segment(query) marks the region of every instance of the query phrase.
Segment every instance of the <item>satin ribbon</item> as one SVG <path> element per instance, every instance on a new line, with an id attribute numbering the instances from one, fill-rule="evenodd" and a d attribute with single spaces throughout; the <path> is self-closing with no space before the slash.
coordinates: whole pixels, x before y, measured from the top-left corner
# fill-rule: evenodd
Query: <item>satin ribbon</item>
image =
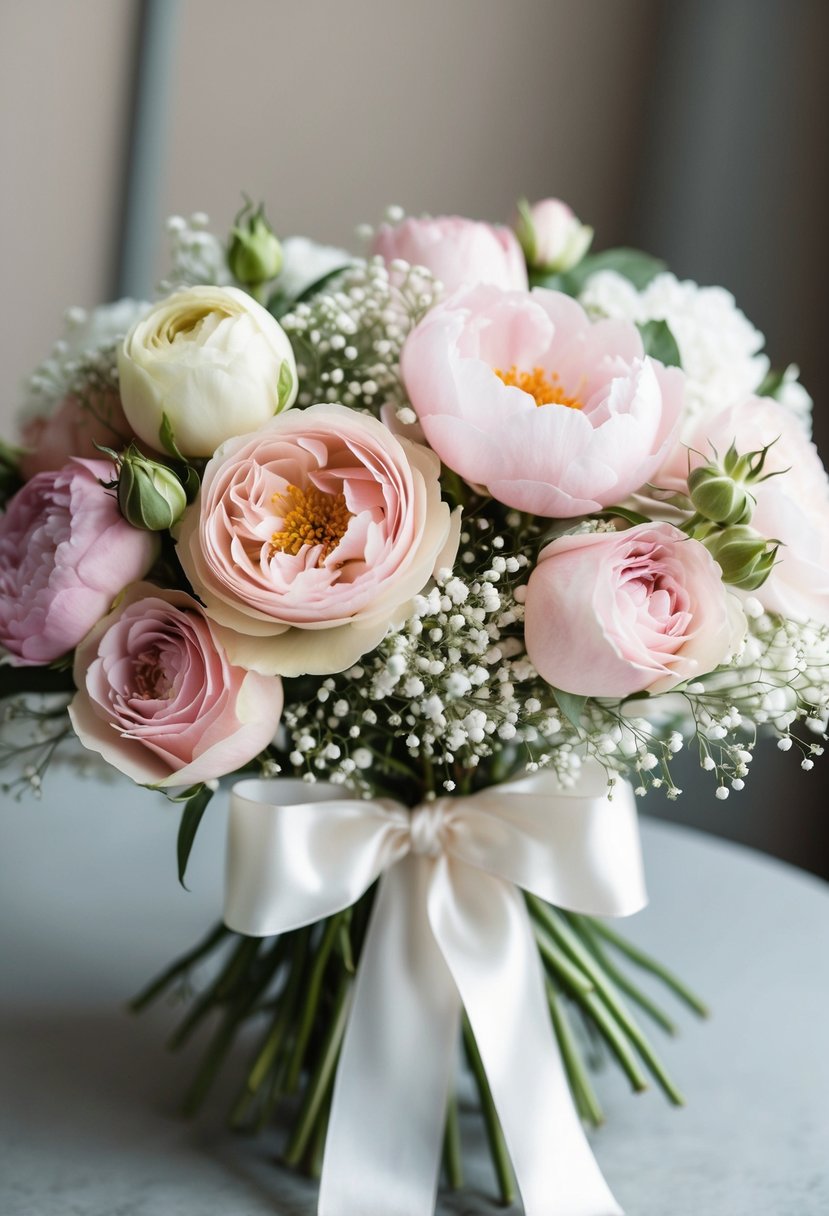
<path id="1" fill-rule="evenodd" d="M 318 1205 L 319 1216 L 430 1216 L 435 1206 L 445 1116 L 463 1006 L 472 1026 L 512 1160 L 526 1216 L 617 1216 L 621 1213 L 595 1161 L 574 1105 L 550 1021 L 542 965 L 520 887 L 559 907 L 586 914 L 621 916 L 638 911 L 646 902 L 634 797 L 629 786 L 619 783 L 610 802 L 603 769 L 587 765 L 576 790 L 562 789 L 551 772 L 543 772 L 463 797 L 442 797 L 411 810 L 391 800 L 364 801 L 345 798 L 341 787 L 284 780 L 245 780 L 234 787 L 229 818 L 225 915 L 227 926 L 245 935 L 268 936 L 293 930 L 346 909 L 381 877 L 359 967 L 333 1095 Z"/>

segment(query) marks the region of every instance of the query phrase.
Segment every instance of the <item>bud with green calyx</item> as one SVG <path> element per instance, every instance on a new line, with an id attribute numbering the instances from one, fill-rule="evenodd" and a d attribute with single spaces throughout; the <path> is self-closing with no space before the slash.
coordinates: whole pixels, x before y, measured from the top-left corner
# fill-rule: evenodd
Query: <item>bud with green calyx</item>
<path id="1" fill-rule="evenodd" d="M 166 465 L 144 456 L 135 445 L 131 444 L 119 461 L 118 500 L 120 510 L 125 519 L 136 528 L 152 531 L 163 531 L 169 529 L 181 518 L 188 501 L 185 489 L 176 473 Z"/>
<path id="2" fill-rule="evenodd" d="M 765 582 L 775 564 L 780 541 L 768 540 L 753 529 L 745 525 L 735 525 L 719 530 L 704 538 L 702 542 L 720 566 L 726 583 L 746 591 L 756 590 Z"/>
<path id="3" fill-rule="evenodd" d="M 250 290 L 253 295 L 258 297 L 267 283 L 278 275 L 282 267 L 283 258 L 281 245 L 266 218 L 262 204 L 257 208 L 248 200 L 238 215 L 231 230 L 227 256 L 229 268 L 237 281 Z"/>
<path id="4" fill-rule="evenodd" d="M 715 451 L 713 460 L 692 470 L 688 478 L 688 493 L 698 517 L 724 527 L 749 523 L 756 501 L 748 487 L 778 474 L 763 472 L 768 452 L 773 445 L 741 455 L 733 443 L 721 461 Z"/>
<path id="5" fill-rule="evenodd" d="M 724 526 L 745 524 L 750 521 L 755 501 L 745 485 L 732 479 L 722 470 L 711 464 L 693 469 L 688 478 L 688 488 L 691 501 L 698 514 L 705 519 Z"/>

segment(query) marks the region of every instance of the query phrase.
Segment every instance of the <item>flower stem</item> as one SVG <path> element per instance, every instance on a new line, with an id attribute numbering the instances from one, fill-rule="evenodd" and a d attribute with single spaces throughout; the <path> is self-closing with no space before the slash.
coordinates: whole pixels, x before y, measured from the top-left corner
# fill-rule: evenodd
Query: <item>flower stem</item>
<path id="1" fill-rule="evenodd" d="M 513 1203 L 516 1197 L 516 1187 L 510 1158 L 475 1037 L 468 1019 L 464 1014 L 463 1023 L 463 1038 L 466 1056 L 477 1086 L 490 1151 L 497 1179 L 500 1197 L 505 1206 Z"/>
<path id="2" fill-rule="evenodd" d="M 710 1012 L 706 1004 L 681 980 L 667 968 L 600 921 L 591 919 L 590 924 L 591 930 L 608 942 L 640 968 L 654 975 L 680 999 L 700 1017 L 708 1017 Z"/>
<path id="3" fill-rule="evenodd" d="M 225 966 L 216 979 L 198 1000 L 170 1039 L 169 1046 L 173 1051 L 183 1046 L 202 1019 L 215 1007 L 219 1005 L 232 988 L 234 983 L 244 974 L 259 949 L 260 939 L 242 937 L 238 942 Z"/>
<path id="4" fill-rule="evenodd" d="M 285 1092 L 294 1093 L 298 1086 L 304 1059 L 319 1004 L 324 973 L 333 947 L 339 934 L 344 914 L 340 913 L 330 918 L 325 925 L 322 938 L 313 962 L 307 985 L 302 1015 L 288 1067 L 285 1083 Z"/>
<path id="5" fill-rule="evenodd" d="M 443 1166 L 447 1184 L 451 1190 L 457 1190 L 463 1187 L 464 1178 L 463 1174 L 462 1153 L 457 1095 L 454 1091 L 450 1094 L 447 1111 L 443 1148 Z"/>
<path id="6" fill-rule="evenodd" d="M 328 1089 L 331 1084 L 345 1029 L 349 1002 L 348 997 L 352 981 L 350 975 L 344 974 L 340 981 L 327 1033 L 315 1068 L 308 1081 L 295 1125 L 283 1158 L 287 1165 L 295 1167 L 304 1155 Z"/>
<path id="7" fill-rule="evenodd" d="M 224 924 L 219 924 L 191 950 L 180 957 L 129 1002 L 129 1008 L 133 1013 L 141 1012 L 160 996 L 165 989 L 177 978 L 184 973 L 194 964 L 213 950 L 230 931 Z"/>
<path id="8" fill-rule="evenodd" d="M 619 990 L 633 1001 L 657 1024 L 668 1034 L 673 1036 L 677 1034 L 677 1026 L 653 999 L 640 989 L 625 975 L 613 963 L 602 948 L 597 937 L 592 932 L 590 921 L 586 919 L 576 924 L 577 930 L 596 960 Z"/>
<path id="9" fill-rule="evenodd" d="M 594 1127 L 598 1127 L 605 1119 L 583 1058 L 562 1002 L 552 979 L 547 976 L 547 993 L 554 1028 L 567 1072 L 570 1085 L 580 1116 Z"/>
<path id="10" fill-rule="evenodd" d="M 621 1032 L 634 1047 L 671 1102 L 677 1105 L 684 1105 L 684 1098 L 672 1081 L 647 1038 L 621 999 L 609 977 L 583 943 L 575 930 L 563 915 L 533 896 L 529 896 L 535 913 L 570 956 L 592 979 L 598 996 L 607 1013 L 614 1021 Z M 593 1007 L 592 994 L 588 994 L 585 1003 Z"/>

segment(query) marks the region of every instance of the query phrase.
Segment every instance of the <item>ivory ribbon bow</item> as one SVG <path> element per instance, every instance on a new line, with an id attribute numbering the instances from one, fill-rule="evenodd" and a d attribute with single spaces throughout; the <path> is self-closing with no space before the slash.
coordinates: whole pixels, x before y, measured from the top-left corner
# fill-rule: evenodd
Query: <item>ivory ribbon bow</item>
<path id="1" fill-rule="evenodd" d="M 234 786 L 229 824 L 225 917 L 229 928 L 251 936 L 269 936 L 296 929 L 349 907 L 382 875 L 361 958 L 333 1096 L 320 1191 L 318 1216 L 429 1216 L 434 1211 L 445 1115 L 463 1005 L 474 1032 L 511 1156 L 526 1216 L 617 1216 L 621 1211 L 602 1177 L 577 1114 L 551 1026 L 540 959 L 520 887 L 560 907 L 588 914 L 623 916 L 639 910 L 646 901 L 634 798 L 629 786 L 618 784 L 612 802 L 607 798 L 605 772 L 588 768 L 575 792 L 561 788 L 548 771 L 462 797 L 442 797 L 411 810 L 391 800 L 362 801 L 344 798 L 342 788 L 287 780 L 247 780 Z"/>

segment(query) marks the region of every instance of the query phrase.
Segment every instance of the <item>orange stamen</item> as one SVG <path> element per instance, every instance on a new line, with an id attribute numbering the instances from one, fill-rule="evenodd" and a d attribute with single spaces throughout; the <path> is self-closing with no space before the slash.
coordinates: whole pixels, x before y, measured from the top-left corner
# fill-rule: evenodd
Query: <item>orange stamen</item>
<path id="1" fill-rule="evenodd" d="M 271 544 L 274 550 L 295 556 L 306 546 L 322 546 L 317 565 L 321 566 L 329 555 L 339 544 L 353 515 L 347 508 L 344 494 L 327 494 L 311 484 L 304 488 L 288 485 L 286 493 L 275 493 L 272 500 L 283 513 L 282 528 L 271 536 Z"/>
<path id="2" fill-rule="evenodd" d="M 505 385 L 517 387 L 534 399 L 537 406 L 558 404 L 575 409 L 582 409 L 584 404 L 578 397 L 567 394 L 563 388 L 557 373 L 547 373 L 541 366 L 536 366 L 530 371 L 521 371 L 513 364 L 507 371 L 497 368 L 493 369 L 496 375 Z"/>

